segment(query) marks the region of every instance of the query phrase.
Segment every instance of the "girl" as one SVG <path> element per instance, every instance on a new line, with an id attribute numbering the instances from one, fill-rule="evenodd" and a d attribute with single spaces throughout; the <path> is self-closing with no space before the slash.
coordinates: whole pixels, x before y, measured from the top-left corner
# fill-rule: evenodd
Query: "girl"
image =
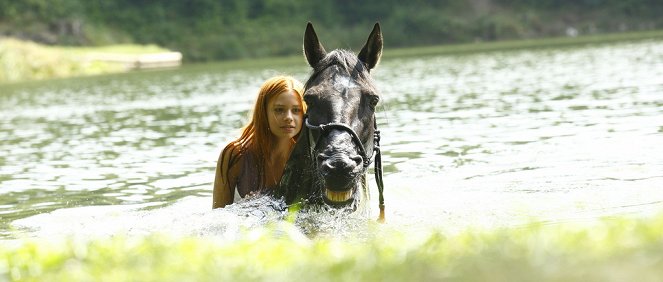
<path id="1" fill-rule="evenodd" d="M 254 109 L 252 120 L 245 126 L 241 135 L 238 139 L 229 143 L 220 154 L 217 164 L 213 195 L 213 208 L 220 208 L 248 195 L 272 189 L 278 184 L 289 156 L 301 129 L 306 106 L 303 100 L 303 85 L 294 78 L 287 76 L 278 76 L 269 79 L 261 86 Z"/>

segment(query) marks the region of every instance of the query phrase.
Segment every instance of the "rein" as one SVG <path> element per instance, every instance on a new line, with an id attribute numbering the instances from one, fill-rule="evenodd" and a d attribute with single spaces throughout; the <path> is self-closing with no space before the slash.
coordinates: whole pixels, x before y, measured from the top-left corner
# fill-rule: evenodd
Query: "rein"
<path id="1" fill-rule="evenodd" d="M 370 165 L 371 161 L 375 156 L 375 162 L 374 166 L 375 178 L 379 193 L 379 204 L 380 214 L 378 219 L 380 222 L 384 222 L 385 213 L 385 209 L 383 193 L 384 188 L 380 144 L 379 146 L 380 138 L 380 132 L 377 127 L 377 122 L 374 117 L 374 131 L 373 148 L 371 156 L 368 156 L 363 144 L 354 130 L 348 126 L 342 123 L 331 123 L 316 125 L 311 125 L 308 120 L 308 116 L 305 116 L 304 121 L 306 127 L 310 129 L 320 131 L 319 135 L 315 140 L 315 142 L 311 145 L 310 150 L 315 150 L 321 137 L 328 134 L 331 130 L 336 129 L 349 133 L 353 141 L 358 148 L 363 159 L 363 166 L 364 172 Z"/>

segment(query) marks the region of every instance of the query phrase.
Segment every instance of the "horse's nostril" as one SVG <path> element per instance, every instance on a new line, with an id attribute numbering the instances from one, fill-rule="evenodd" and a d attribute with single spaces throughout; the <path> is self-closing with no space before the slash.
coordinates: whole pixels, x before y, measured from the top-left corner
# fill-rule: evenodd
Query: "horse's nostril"
<path id="1" fill-rule="evenodd" d="M 328 174 L 329 173 L 333 170 L 335 169 L 335 167 L 333 163 L 326 161 L 324 162 L 323 163 L 321 169 L 324 174 Z"/>
<path id="2" fill-rule="evenodd" d="M 363 158 L 361 156 L 357 155 L 358 156 L 351 157 L 351 160 L 355 162 L 357 166 L 362 165 L 363 163 Z"/>
<path id="3" fill-rule="evenodd" d="M 352 172 L 362 161 L 362 157 L 355 157 L 339 156 L 329 157 L 325 155 L 318 155 L 318 158 L 323 158 L 321 161 L 321 169 L 324 174 L 348 174 Z"/>

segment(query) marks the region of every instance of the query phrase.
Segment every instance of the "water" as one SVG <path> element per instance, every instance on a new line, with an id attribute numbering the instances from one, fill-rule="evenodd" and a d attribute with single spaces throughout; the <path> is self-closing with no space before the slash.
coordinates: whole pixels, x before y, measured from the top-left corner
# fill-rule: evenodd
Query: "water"
<path id="1" fill-rule="evenodd" d="M 585 46 L 574 48 L 507 51 L 465 55 L 394 58 L 385 57 L 373 75 L 383 96 L 378 116 L 382 136 L 387 226 L 415 232 L 436 229 L 451 231 L 472 227 L 516 226 L 532 220 L 551 223 L 588 220 L 611 215 L 644 215 L 663 211 L 663 40 Z M 239 133 L 238 129 L 246 121 L 260 83 L 269 76 L 286 72 L 304 81 L 309 72 L 303 59 L 290 65 L 232 68 L 216 65 L 190 67 L 177 70 L 0 86 L 0 237 L 113 234 L 162 232 L 191 235 L 235 236 L 237 230 L 280 221 L 284 215 L 267 211 L 252 213 L 246 209 L 211 211 L 211 193 L 215 165 L 221 148 Z M 377 217 L 377 190 L 370 174 L 373 212 Z M 361 226 L 355 221 L 345 221 L 329 229 L 334 231 L 344 226 Z"/>

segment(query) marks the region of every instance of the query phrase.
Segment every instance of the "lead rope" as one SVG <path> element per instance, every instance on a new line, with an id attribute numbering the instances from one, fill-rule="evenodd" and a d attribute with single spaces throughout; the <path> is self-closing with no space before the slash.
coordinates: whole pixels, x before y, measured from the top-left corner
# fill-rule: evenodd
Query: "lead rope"
<path id="1" fill-rule="evenodd" d="M 374 134 L 374 143 L 375 161 L 374 166 L 376 183 L 378 187 L 379 195 L 379 207 L 380 211 L 378 219 L 378 222 L 384 223 L 385 219 L 385 207 L 383 193 L 384 188 L 383 179 L 383 175 L 381 159 L 380 140 L 380 132 L 377 128 L 377 121 L 374 120 L 375 133 Z"/>

